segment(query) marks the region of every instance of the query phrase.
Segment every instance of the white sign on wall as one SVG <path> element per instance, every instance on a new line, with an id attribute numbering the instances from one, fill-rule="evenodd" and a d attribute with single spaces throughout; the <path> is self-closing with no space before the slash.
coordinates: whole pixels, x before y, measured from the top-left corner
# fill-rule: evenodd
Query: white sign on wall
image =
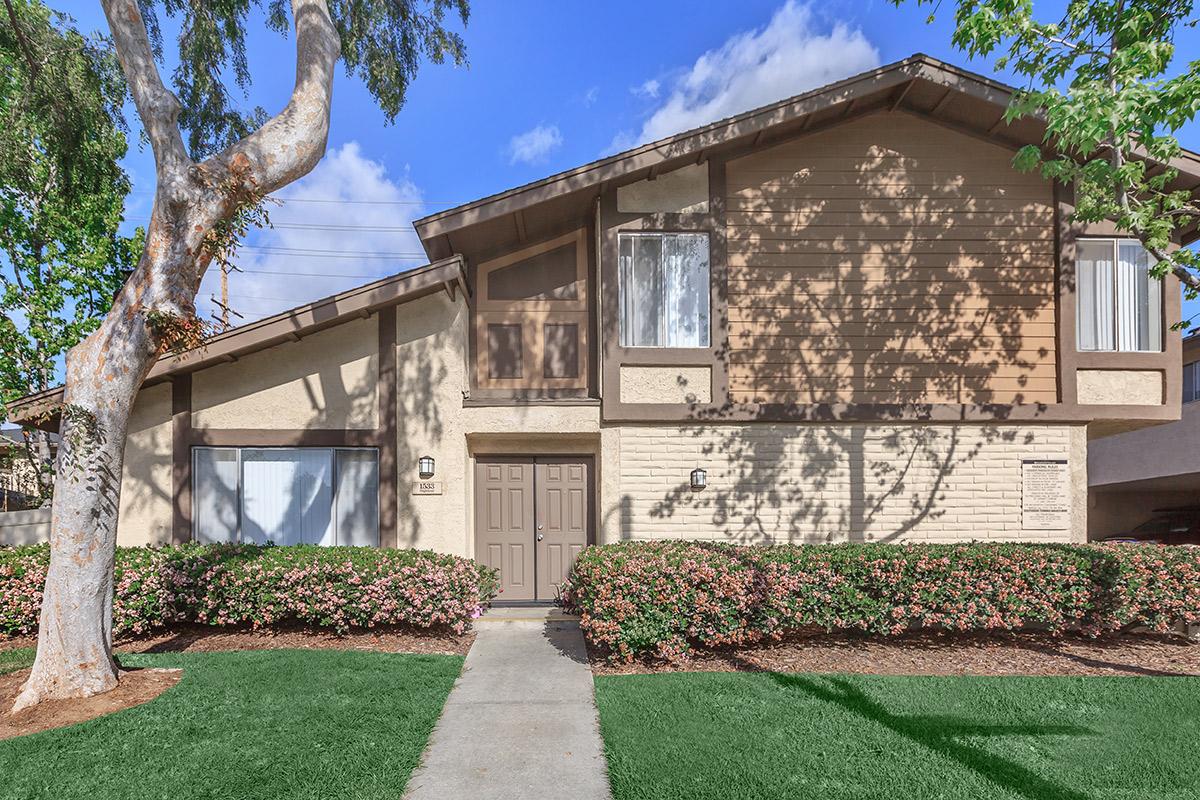
<path id="1" fill-rule="evenodd" d="M 413 483 L 412 495 L 439 495 L 443 494 L 443 485 L 441 481 L 428 481 L 420 480 Z"/>
<path id="2" fill-rule="evenodd" d="M 1028 530 L 1064 530 L 1070 528 L 1071 501 L 1068 462 L 1064 460 L 1023 460 L 1022 465 L 1022 528 Z"/>

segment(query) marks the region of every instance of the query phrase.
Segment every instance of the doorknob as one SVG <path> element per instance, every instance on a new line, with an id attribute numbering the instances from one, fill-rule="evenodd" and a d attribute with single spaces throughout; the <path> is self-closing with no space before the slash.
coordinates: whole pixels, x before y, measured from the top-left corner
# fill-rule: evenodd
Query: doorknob
<path id="1" fill-rule="evenodd" d="M 542 533 L 538 533 L 536 537 L 537 541 L 541 541 L 544 539 L 544 535 Z"/>

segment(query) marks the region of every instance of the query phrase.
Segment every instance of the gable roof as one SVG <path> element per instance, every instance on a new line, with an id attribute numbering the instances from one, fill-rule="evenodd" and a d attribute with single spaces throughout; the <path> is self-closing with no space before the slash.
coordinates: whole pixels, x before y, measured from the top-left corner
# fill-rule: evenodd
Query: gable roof
<path id="1" fill-rule="evenodd" d="M 309 334 L 332 327 L 358 317 L 366 317 L 379 309 L 408 302 L 442 290 L 467 292 L 465 266 L 461 257 L 454 256 L 333 295 L 236 327 L 212 337 L 202 346 L 182 353 L 162 355 L 152 367 L 143 385 L 152 385 L 169 379 L 172 375 L 192 372 L 290 341 L 298 341 Z M 58 387 L 26 396 L 8 404 L 9 421 L 57 430 L 57 408 L 63 400 L 63 387 Z"/>
<path id="2" fill-rule="evenodd" d="M 1016 89 L 999 82 L 920 53 L 796 96 L 638 147 L 514 188 L 420 218 L 414 224 L 429 257 L 443 257 L 457 251 L 452 237 L 466 228 L 493 223 L 506 216 L 513 216 L 515 229 L 523 230 L 526 222 L 521 218 L 525 210 L 535 206 L 583 213 L 606 186 L 639 181 L 724 152 L 780 140 L 868 113 L 897 110 L 915 114 L 969 135 L 982 136 L 1012 148 L 1041 143 L 1046 128 L 1038 118 L 1026 117 L 1005 124 L 1004 114 Z M 1200 183 L 1200 155 L 1186 151 L 1171 164 L 1192 184 Z"/>

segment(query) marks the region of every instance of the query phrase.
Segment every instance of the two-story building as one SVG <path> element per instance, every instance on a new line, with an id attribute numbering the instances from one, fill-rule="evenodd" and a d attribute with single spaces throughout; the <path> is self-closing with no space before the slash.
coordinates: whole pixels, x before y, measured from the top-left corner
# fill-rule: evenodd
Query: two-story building
<path id="1" fill-rule="evenodd" d="M 1149 277 L 1146 252 L 1108 227 L 1072 224 L 1072 190 L 1012 167 L 1014 150 L 1044 137 L 1038 120 L 1004 121 L 1010 88 L 920 55 L 813 91 L 421 219 L 415 225 L 432 264 L 224 333 L 199 350 L 159 361 L 138 398 L 126 446 L 119 541 L 126 544 L 196 540 L 415 546 L 472 556 L 501 569 L 506 599 L 550 599 L 576 553 L 588 543 L 651 538 L 695 538 L 739 542 L 1083 540 L 1086 536 L 1089 437 L 1177 419 L 1180 412 L 1179 288 Z M 1200 181 L 1200 159 L 1187 155 L 1174 164 L 1187 186 Z M 28 415 L 55 402 L 49 393 L 20 404 Z"/>

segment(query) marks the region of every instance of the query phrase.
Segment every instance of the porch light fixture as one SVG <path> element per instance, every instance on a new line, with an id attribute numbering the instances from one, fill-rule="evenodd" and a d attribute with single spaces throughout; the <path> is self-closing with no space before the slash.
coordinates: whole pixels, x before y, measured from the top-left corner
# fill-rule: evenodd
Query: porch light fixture
<path id="1" fill-rule="evenodd" d="M 421 479 L 428 479 L 434 476 L 435 463 L 434 458 L 430 456 L 423 456 L 418 459 L 419 473 Z"/>
<path id="2" fill-rule="evenodd" d="M 693 490 L 700 490 L 705 488 L 707 484 L 707 475 L 706 470 L 698 467 L 690 472 L 690 485 Z"/>

